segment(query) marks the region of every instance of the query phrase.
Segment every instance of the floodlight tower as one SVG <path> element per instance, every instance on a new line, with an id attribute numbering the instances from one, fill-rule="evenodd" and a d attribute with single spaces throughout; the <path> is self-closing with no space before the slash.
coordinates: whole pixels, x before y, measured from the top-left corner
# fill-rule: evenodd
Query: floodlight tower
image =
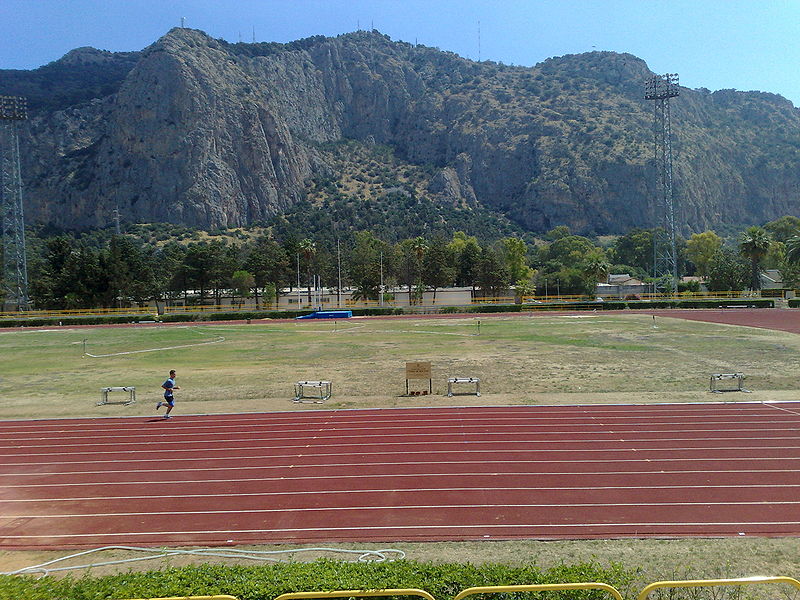
<path id="1" fill-rule="evenodd" d="M 3 279 L 5 291 L 5 304 L 22 311 L 29 307 L 21 177 L 19 147 L 17 128 L 18 122 L 27 119 L 27 103 L 25 98 L 12 96 L 0 96 L 0 212 L 2 216 L 3 256 Z"/>
<path id="2" fill-rule="evenodd" d="M 656 176 L 656 201 L 653 206 L 656 217 L 653 239 L 654 249 L 654 279 L 663 283 L 668 277 L 672 282 L 673 291 L 677 288 L 677 262 L 672 167 L 670 99 L 679 95 L 678 74 L 655 75 L 645 81 L 645 99 L 654 101 L 654 119 L 653 123 Z"/>

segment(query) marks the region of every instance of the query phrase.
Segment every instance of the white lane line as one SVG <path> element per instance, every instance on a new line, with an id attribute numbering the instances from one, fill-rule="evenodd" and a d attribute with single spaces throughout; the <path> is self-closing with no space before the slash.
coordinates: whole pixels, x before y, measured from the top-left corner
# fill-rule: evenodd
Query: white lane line
<path id="1" fill-rule="evenodd" d="M 405 488 L 382 488 L 335 490 L 314 490 L 278 491 L 194 494 L 162 494 L 109 496 L 86 496 L 0 499 L 0 504 L 43 502 L 51 503 L 81 501 L 136 500 L 155 500 L 172 499 L 257 497 L 319 495 L 387 493 L 472 492 L 527 492 L 536 493 L 559 492 L 612 491 L 689 490 L 724 489 L 736 490 L 765 488 L 769 489 L 788 488 L 800 488 L 800 484 L 751 484 L 747 485 L 682 485 L 632 486 L 587 486 L 565 487 L 485 487 Z"/>
<path id="2" fill-rule="evenodd" d="M 385 409 L 353 409 L 346 411 L 320 410 L 314 414 L 282 413 L 249 413 L 243 416 L 251 421 L 256 419 L 278 424 L 289 420 L 295 422 L 310 423 L 317 419 L 324 419 L 335 416 L 339 422 L 359 422 L 378 423 L 437 418 L 481 421 L 486 419 L 555 420 L 574 421 L 578 419 L 600 416 L 617 420 L 669 418 L 679 415 L 711 416 L 716 419 L 729 414 L 733 421 L 743 413 L 750 417 L 774 417 L 772 409 L 784 406 L 800 407 L 800 400 L 776 402 L 752 401 L 746 402 L 730 402 L 635 404 L 558 406 L 554 405 L 542 406 L 472 407 L 389 409 L 393 416 L 386 416 Z M 71 419 L 8 421 L 0 424 L 0 428 L 19 427 L 41 428 L 55 426 L 47 424 L 54 421 L 61 427 L 85 428 L 88 423 L 98 423 L 96 419 Z M 239 421 L 239 417 L 228 414 L 195 416 L 220 420 Z M 128 421 L 136 417 L 117 417 L 113 420 Z M 109 421 L 98 421 L 105 424 Z M 319 413 L 327 413 L 326 417 Z"/>
<path id="3" fill-rule="evenodd" d="M 497 422 L 509 422 L 510 426 L 522 425 L 534 427 L 552 426 L 552 421 L 563 421 L 569 424 L 590 425 L 602 418 L 609 422 L 631 427 L 639 425 L 686 425 L 686 418 L 661 422 L 648 415 L 626 416 L 608 418 L 601 415 L 588 415 L 580 417 L 531 417 L 523 415 L 509 415 L 501 417 L 482 416 L 466 417 L 455 414 L 441 416 L 443 425 L 432 425 L 439 420 L 433 420 L 426 413 L 412 418 L 383 418 L 366 421 L 362 420 L 335 419 L 334 424 L 339 429 L 355 428 L 373 429 L 380 424 L 386 423 L 389 428 L 405 428 L 406 422 L 418 427 L 421 420 L 433 427 L 452 427 L 455 422 L 459 425 L 471 424 L 493 426 Z M 182 428 L 209 429 L 232 428 L 241 429 L 244 424 L 249 428 L 259 427 L 270 428 L 293 426 L 312 428 L 322 423 L 321 417 L 309 417 L 305 419 L 289 418 L 277 418 L 270 420 L 245 418 L 234 421 L 220 415 L 215 422 L 191 422 L 184 424 Z M 130 432 L 134 435 L 141 434 L 141 425 L 128 423 L 126 428 L 109 424 L 107 420 L 94 420 L 70 425 L 73 429 L 63 429 L 69 425 L 59 424 L 60 429 L 47 428 L 40 433 L 72 433 L 77 429 L 82 432 L 92 425 L 93 436 L 98 432 L 107 431 L 111 434 L 118 432 Z M 779 419 L 774 411 L 782 407 L 774 407 L 768 414 L 740 416 L 733 415 L 728 419 L 702 419 L 702 424 L 720 424 L 785 423 L 787 418 Z M 43 425 L 39 423 L 29 425 L 20 423 L 19 427 L 42 429 Z M 26 433 L 20 428 L 20 432 L 4 431 L 5 435 L 21 434 Z M 196 420 L 197 415 L 187 415 L 187 419 Z M 326 417 L 323 422 L 327 423 L 331 417 Z M 800 414 L 784 409 L 790 414 Z M 0 430 L 8 429 L 0 424 Z M 143 416 L 135 419 L 147 418 Z"/>
<path id="4" fill-rule="evenodd" d="M 768 405 L 772 409 L 781 411 L 794 415 L 800 416 L 800 411 L 793 410 L 789 410 L 789 409 L 781 406 L 773 405 Z"/>
<path id="5" fill-rule="evenodd" d="M 553 448 L 516 448 L 515 445 L 548 446 L 558 444 L 574 444 L 575 440 L 527 440 L 513 441 L 496 452 L 539 452 L 543 451 L 560 452 L 603 452 L 636 450 L 640 452 L 647 451 L 668 451 L 745 450 L 796 449 L 800 446 L 765 446 L 761 445 L 728 447 L 673 446 L 650 448 L 640 446 L 631 448 L 631 444 L 638 444 L 693 441 L 698 442 L 731 441 L 731 438 L 661 438 L 650 440 L 608 440 L 608 443 L 622 443 L 625 447 L 579 449 L 572 446 L 563 449 Z M 309 449 L 308 438 L 269 438 L 265 440 L 237 440 L 251 450 L 264 450 Z M 152 450 L 148 447 L 147 451 L 121 449 L 111 450 L 59 451 L 57 456 L 117 454 L 124 454 L 129 458 L 141 453 L 152 455 Z M 182 452 L 196 454 L 207 451 L 218 452 L 243 449 L 227 445 L 216 447 L 199 448 L 195 446 L 190 448 L 176 448 L 169 450 L 171 455 Z M 345 442 L 314 444 L 314 449 L 348 447 L 356 446 L 360 449 L 372 446 L 384 447 L 392 445 L 380 442 L 360 444 Z M 425 441 L 427 447 L 438 445 L 454 445 L 495 444 L 489 441 L 463 440 L 454 439 L 443 441 Z M 736 442 L 755 441 L 800 440 L 799 436 L 793 436 L 762 438 L 735 438 Z M 253 441 L 280 441 L 284 440 L 301 440 L 301 444 L 291 445 L 253 445 Z M 54 456 L 53 452 L 41 453 L 26 452 L 22 454 L 5 454 L 6 457 L 22 456 L 26 457 L 43 456 Z M 584 439 L 579 443 L 597 445 L 597 441 Z M 410 442 L 395 445 L 410 446 Z M 365 451 L 358 451 L 357 455 L 364 455 Z M 32 462 L 29 464 L 56 464 Z M 315 456 L 318 454 L 304 454 L 304 456 Z M 436 450 L 443 453 L 447 450 Z M 204 459 L 201 454 L 198 460 Z"/>
<path id="6" fill-rule="evenodd" d="M 447 477 L 535 477 L 539 478 L 548 477 L 581 476 L 596 478 L 610 476 L 652 475 L 661 476 L 665 474 L 676 475 L 693 475 L 698 474 L 711 475 L 734 474 L 797 474 L 797 469 L 753 469 L 707 470 L 697 470 L 618 471 L 600 472 L 475 472 L 453 473 L 392 473 L 339 475 L 283 476 L 255 478 L 237 478 L 155 481 L 151 479 L 120 481 L 65 482 L 47 483 L 14 484 L 0 485 L 0 489 L 20 489 L 29 488 L 128 485 L 146 485 L 162 487 L 170 485 L 177 485 L 219 483 L 277 481 L 281 482 L 298 481 L 340 480 L 363 479 L 428 477 L 440 479 Z M 229 469 L 217 469 L 227 473 Z M 168 470 L 163 472 L 174 473 L 174 471 Z M 123 474 L 131 471 L 122 471 Z"/>
<path id="7" fill-rule="evenodd" d="M 401 449 L 393 451 L 324 452 L 281 454 L 207 456 L 201 451 L 190 449 L 171 451 L 171 455 L 177 452 L 190 452 L 191 456 L 183 457 L 170 456 L 169 460 L 172 464 L 183 461 L 198 462 L 225 461 L 270 460 L 292 458 L 314 458 L 331 457 L 406 456 L 420 454 L 428 456 L 435 454 L 462 455 L 489 455 L 517 453 L 535 454 L 540 453 L 569 454 L 573 456 L 580 454 L 649 453 L 704 452 L 704 457 L 691 460 L 718 460 L 710 454 L 714 452 L 743 451 L 752 449 L 738 447 L 644 448 L 592 448 L 586 449 L 566 448 L 558 449 L 540 448 L 518 449 L 509 448 L 499 449 L 443 449 L 413 450 Z M 3 467 L 34 466 L 44 467 L 57 465 L 104 464 L 163 462 L 164 458 L 138 458 L 123 451 L 101 453 L 108 454 L 124 454 L 124 458 L 106 459 L 48 461 L 33 461 L 6 463 Z M 755 452 L 736 457 L 728 457 L 727 460 L 746 460 L 757 458 L 779 460 L 787 457 L 756 457 L 752 455 L 760 452 L 775 451 L 800 450 L 800 446 L 752 447 Z M 300 446 L 247 447 L 252 450 L 262 450 L 285 451 L 289 449 L 308 449 L 307 445 Z M 350 444 L 315 445 L 313 449 L 347 447 Z M 85 452 L 67 453 L 59 453 L 64 456 L 89 454 Z M 25 456 L 51 456 L 53 455 L 27 455 Z M 225 450 L 211 450 L 219 453 Z M 457 442 L 437 442 L 452 444 Z"/>
<path id="8" fill-rule="evenodd" d="M 254 470 L 352 468 L 411 466 L 426 465 L 465 465 L 484 464 L 499 465 L 504 464 L 521 465 L 575 464 L 575 460 L 554 460 L 502 460 L 482 461 L 478 460 L 444 461 L 417 461 L 337 463 L 259 465 L 245 465 L 213 467 L 185 467 L 178 470 L 173 468 L 161 469 L 119 469 L 60 471 L 44 472 L 40 471 L 16 473 L 0 473 L 0 477 L 53 476 L 69 476 L 96 475 L 120 473 L 166 473 L 204 471 L 227 471 Z M 800 461 L 800 457 L 755 457 L 748 456 L 732 458 L 690 458 L 638 459 L 580 459 L 581 464 L 636 464 L 643 463 L 655 465 L 662 464 L 705 462 L 783 462 Z M 537 470 L 534 474 L 544 474 Z M 708 472 L 720 472 L 716 469 Z M 304 458 L 301 454 L 296 458 Z M 140 461 L 126 461 L 135 463 Z"/>
<path id="9" fill-rule="evenodd" d="M 565 435 L 574 436 L 567 439 L 554 440 L 553 443 L 599 441 L 604 441 L 611 436 L 611 441 L 623 441 L 627 443 L 635 443 L 642 434 L 683 434 L 712 432 L 718 434 L 726 432 L 744 433 L 749 432 L 763 433 L 767 431 L 780 432 L 798 432 L 798 427 L 783 427 L 785 428 L 755 429 L 720 429 L 657 431 L 653 430 L 623 431 L 615 430 L 594 431 L 578 430 L 537 432 L 516 428 L 512 431 L 495 430 L 491 431 L 469 432 L 460 431 L 456 428 L 448 434 L 455 440 L 469 434 L 469 441 L 480 441 L 479 438 L 495 439 L 501 438 L 505 441 L 514 436 L 542 436 Z M 123 444 L 127 447 L 145 446 L 150 447 L 155 443 L 162 445 L 182 445 L 188 442 L 201 443 L 225 443 L 249 441 L 263 441 L 287 439 L 314 439 L 337 438 L 353 433 L 348 431 L 327 430 L 321 431 L 307 432 L 307 437 L 299 436 L 295 438 L 281 438 L 275 436 L 243 439 L 240 430 L 240 435 L 210 440 L 182 440 L 181 437 L 189 437 L 196 434 L 183 435 L 179 434 L 171 435 L 146 436 L 144 441 L 127 441 L 123 438 L 116 438 L 108 442 L 86 442 L 70 439 L 70 445 L 91 448 L 108 446 L 119 447 Z M 62 442 L 49 444 L 24 444 L 0 445 L 0 449 L 20 449 L 49 448 L 59 451 L 66 444 Z M 356 435 L 356 440 L 379 439 L 398 439 L 409 440 L 409 433 L 377 433 Z M 412 440 L 424 443 L 426 437 L 443 437 L 443 433 L 414 433 Z M 757 438 L 741 438 L 744 439 L 784 439 L 778 436 L 762 436 Z M 711 438 L 691 437 L 686 439 L 694 440 Z M 735 440 L 740 438 L 732 436 L 724 439 Z M 799 435 L 785 437 L 797 440 Z M 140 440 L 145 436 L 139 435 L 135 439 Z M 221 433 L 213 435 L 230 435 L 230 433 Z M 97 436 L 85 438 L 95 440 Z M 662 437 L 654 441 L 663 441 Z"/>
<path id="10" fill-rule="evenodd" d="M 644 416 L 636 417 L 634 422 L 617 422 L 626 420 L 592 415 L 579 419 L 573 418 L 555 419 L 516 417 L 493 418 L 489 417 L 463 418 L 455 416 L 440 420 L 424 419 L 425 415 L 412 419 L 381 419 L 368 422 L 333 419 L 317 420 L 293 420 L 289 422 L 278 420 L 265 422 L 250 420 L 245 417 L 237 422 L 221 418 L 213 422 L 196 422 L 196 415 L 185 415 L 182 429 L 197 429 L 215 432 L 221 429 L 261 429 L 299 427 L 298 431 L 315 430 L 321 425 L 337 430 L 372 430 L 385 423 L 385 429 L 426 429 L 487 426 L 494 428 L 500 423 L 513 427 L 547 428 L 557 426 L 595 426 L 601 418 L 605 424 L 620 427 L 628 427 L 636 430 L 640 426 L 687 426 L 686 418 L 663 422 Z M 114 426 L 105 421 L 96 420 L 82 424 L 74 429 L 46 429 L 39 431 L 3 431 L 4 435 L 20 435 L 29 434 L 69 436 L 76 433 L 86 433 L 85 437 L 103 432 L 113 435 L 130 432 L 132 436 L 141 435 L 141 422 L 128 423 L 126 427 Z M 757 419 L 753 416 L 724 419 L 703 419 L 697 422 L 697 426 L 784 424 L 798 419 L 779 418 L 774 411 Z M 147 419 L 146 414 L 135 419 Z M 553 421 L 566 421 L 555 425 Z M 92 429 L 91 433 L 85 431 L 88 427 Z M 787 410 L 788 414 L 796 414 Z"/>
<path id="11" fill-rule="evenodd" d="M 7 519 L 55 519 L 125 517 L 160 516 L 219 515 L 248 515 L 296 513 L 384 511 L 406 511 L 454 509 L 551 509 L 555 508 L 563 510 L 590 508 L 645 507 L 704 507 L 727 506 L 752 506 L 757 507 L 783 505 L 798 505 L 800 501 L 755 501 L 753 502 L 658 502 L 636 503 L 578 503 L 565 505 L 561 504 L 509 504 L 505 503 L 404 505 L 390 505 L 376 506 L 370 505 L 338 507 L 297 507 L 258 509 L 214 510 L 158 510 L 143 512 L 76 513 L 64 514 L 33 515 L 27 514 L 15 515 L 11 514 L 2 515 Z"/>
<path id="12" fill-rule="evenodd" d="M 528 523 L 436 525 L 415 524 L 379 526 L 335 527 L 262 529 L 183 530 L 172 531 L 89 533 L 74 534 L 10 535 L 5 536 L 4 540 L 99 538 L 126 536 L 164 536 L 177 535 L 262 534 L 329 532 L 347 532 L 360 533 L 364 531 L 401 531 L 472 530 L 503 530 L 512 529 L 518 534 L 520 529 L 534 530 L 608 528 L 630 530 L 639 527 L 661 527 L 676 528 L 699 527 L 733 527 L 737 532 L 744 528 L 762 526 L 799 526 L 800 521 L 738 521 L 734 522 L 690 522 L 678 523 L 670 522 L 598 523 L 576 523 L 572 524 L 548 523 L 533 525 Z"/>

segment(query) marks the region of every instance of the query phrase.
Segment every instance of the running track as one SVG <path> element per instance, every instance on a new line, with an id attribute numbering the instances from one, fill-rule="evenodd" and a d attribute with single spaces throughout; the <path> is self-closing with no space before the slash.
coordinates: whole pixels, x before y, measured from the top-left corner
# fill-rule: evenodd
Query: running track
<path id="1" fill-rule="evenodd" d="M 356 541 L 593 538 L 667 536 L 800 536 L 800 403 L 717 403 L 709 404 L 463 408 L 330 411 L 207 416 L 178 416 L 170 420 L 139 418 L 0 422 L 0 549 L 97 547 L 112 544 L 161 546 Z"/>

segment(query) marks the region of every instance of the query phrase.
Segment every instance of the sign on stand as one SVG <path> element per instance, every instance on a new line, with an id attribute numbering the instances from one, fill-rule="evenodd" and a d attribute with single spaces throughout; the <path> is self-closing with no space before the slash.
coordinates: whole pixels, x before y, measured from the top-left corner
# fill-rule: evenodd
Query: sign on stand
<path id="1" fill-rule="evenodd" d="M 406 395 L 411 395 L 409 391 L 409 380 L 428 380 L 429 386 L 428 393 L 432 394 L 432 385 L 431 362 L 427 361 L 415 361 L 413 362 L 406 362 Z M 418 391 L 415 395 L 419 395 Z"/>

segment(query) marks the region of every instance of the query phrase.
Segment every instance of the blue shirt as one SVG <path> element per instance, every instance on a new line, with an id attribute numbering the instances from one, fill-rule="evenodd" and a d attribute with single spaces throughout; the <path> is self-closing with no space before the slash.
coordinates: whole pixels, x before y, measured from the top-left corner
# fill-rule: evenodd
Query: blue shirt
<path id="1" fill-rule="evenodd" d="M 169 378 L 162 384 L 162 388 L 165 388 L 164 397 L 173 397 L 173 389 L 172 389 L 175 385 L 174 378 Z"/>

